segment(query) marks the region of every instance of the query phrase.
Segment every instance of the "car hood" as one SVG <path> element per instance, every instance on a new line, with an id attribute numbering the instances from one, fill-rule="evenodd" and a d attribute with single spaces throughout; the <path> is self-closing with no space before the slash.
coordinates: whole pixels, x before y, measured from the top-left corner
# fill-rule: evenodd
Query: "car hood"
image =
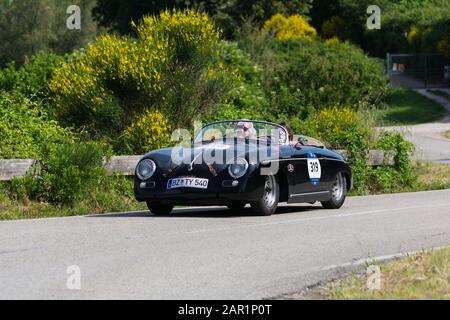
<path id="1" fill-rule="evenodd" d="M 146 154 L 144 158 L 149 158 L 155 161 L 158 167 L 164 170 L 185 166 L 202 164 L 211 165 L 218 169 L 225 167 L 235 159 L 239 157 L 247 159 L 251 164 L 255 165 L 263 161 L 274 157 L 278 158 L 279 147 L 264 144 L 248 143 L 233 144 L 221 143 L 209 143 L 201 145 L 194 145 L 188 148 L 182 147 L 167 148 L 156 150 Z"/>

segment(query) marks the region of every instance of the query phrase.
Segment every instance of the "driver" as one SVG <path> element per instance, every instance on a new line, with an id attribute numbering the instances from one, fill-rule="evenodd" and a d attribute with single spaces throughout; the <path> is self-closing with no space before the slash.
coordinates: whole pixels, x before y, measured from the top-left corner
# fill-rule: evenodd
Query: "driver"
<path id="1" fill-rule="evenodd" d="M 291 127 L 290 127 L 286 121 L 283 121 L 279 123 L 279 125 L 285 128 L 288 134 L 288 137 L 291 144 L 294 143 L 294 132 Z"/>
<path id="2" fill-rule="evenodd" d="M 235 129 L 236 133 L 236 137 L 240 139 L 256 139 L 256 131 L 254 127 L 252 122 L 249 122 L 241 121 L 236 125 Z"/>

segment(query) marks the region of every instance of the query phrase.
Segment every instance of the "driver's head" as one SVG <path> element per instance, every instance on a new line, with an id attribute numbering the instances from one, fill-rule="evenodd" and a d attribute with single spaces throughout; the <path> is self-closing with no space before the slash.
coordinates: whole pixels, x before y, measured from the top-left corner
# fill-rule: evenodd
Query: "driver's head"
<path id="1" fill-rule="evenodd" d="M 293 141 L 294 137 L 294 132 L 291 127 L 290 127 L 286 121 L 283 121 L 279 123 L 279 125 L 285 128 L 287 132 L 289 137 L 289 141 Z"/>
<path id="2" fill-rule="evenodd" d="M 252 122 L 240 121 L 236 126 L 236 137 L 241 139 L 248 138 L 252 137 L 256 135 L 256 130 L 255 130 Z"/>

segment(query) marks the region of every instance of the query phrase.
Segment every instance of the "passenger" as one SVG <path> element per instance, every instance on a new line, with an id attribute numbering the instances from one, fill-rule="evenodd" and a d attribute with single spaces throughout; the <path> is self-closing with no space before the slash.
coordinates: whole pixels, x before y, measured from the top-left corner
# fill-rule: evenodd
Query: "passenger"
<path id="1" fill-rule="evenodd" d="M 236 137 L 240 139 L 256 139 L 256 131 L 254 127 L 252 122 L 248 122 L 240 121 L 236 126 Z"/>
<path id="2" fill-rule="evenodd" d="M 296 143 L 297 142 L 293 141 L 294 139 L 294 133 L 292 129 L 287 123 L 286 121 L 283 121 L 279 123 L 279 125 L 285 128 L 288 134 L 288 136 L 290 144 Z"/>

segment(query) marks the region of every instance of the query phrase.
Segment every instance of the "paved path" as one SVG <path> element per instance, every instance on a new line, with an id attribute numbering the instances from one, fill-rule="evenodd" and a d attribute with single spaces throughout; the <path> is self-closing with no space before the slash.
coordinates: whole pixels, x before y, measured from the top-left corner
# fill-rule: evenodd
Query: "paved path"
<path id="1" fill-rule="evenodd" d="M 98 216 L 0 222 L 0 299 L 36 298 L 53 299 L 106 298 L 143 299 L 223 299 L 264 298 L 297 291 L 303 287 L 324 279 L 338 266 L 373 257 L 386 256 L 450 244 L 450 190 L 439 191 L 349 198 L 342 210 L 324 210 L 318 205 L 282 206 L 279 214 L 269 217 L 248 216 L 251 210 L 247 208 L 234 215 L 222 208 L 180 209 L 171 217 L 154 217 L 142 212 Z M 80 266 L 81 273 L 81 291 L 67 290 L 67 268 L 72 265 Z"/>
<path id="2" fill-rule="evenodd" d="M 416 89 L 415 91 L 432 100 L 442 105 L 447 111 L 450 115 L 450 100 L 446 97 L 437 95 L 430 92 L 426 89 Z M 450 88 L 439 88 L 437 89 L 431 89 L 434 90 L 438 90 L 446 93 L 450 95 Z M 444 121 L 449 123 L 449 117 L 447 116 Z"/>
<path id="3" fill-rule="evenodd" d="M 450 139 L 444 138 L 441 134 L 446 131 L 450 130 L 450 106 L 450 101 L 444 97 L 434 95 L 424 89 L 416 89 L 417 92 L 441 104 L 449 113 L 448 115 L 439 121 L 431 123 L 427 123 L 418 125 L 398 126 L 385 127 L 384 129 L 402 132 L 407 140 L 411 142 L 417 147 L 413 158 L 416 160 L 422 160 L 450 164 Z M 450 89 L 438 89 L 444 91 L 450 94 Z"/>

